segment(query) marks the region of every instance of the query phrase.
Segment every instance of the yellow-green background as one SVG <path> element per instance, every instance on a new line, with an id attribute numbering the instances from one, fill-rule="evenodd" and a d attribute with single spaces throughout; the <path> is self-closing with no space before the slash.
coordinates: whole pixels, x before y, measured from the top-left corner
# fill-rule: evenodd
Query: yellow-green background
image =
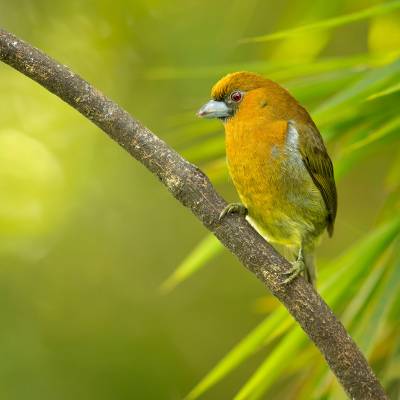
<path id="1" fill-rule="evenodd" d="M 211 262 L 210 266 L 167 295 L 160 292 L 161 284 L 207 232 L 199 222 L 169 195 L 157 180 L 92 124 L 42 88 L 5 65 L 0 65 L 0 398 L 5 399 L 181 399 L 234 344 L 268 313 L 263 286 L 226 251 Z M 310 64 L 315 57 L 340 57 L 354 54 L 390 52 L 400 47 L 399 14 L 392 14 L 361 21 L 329 32 L 322 31 L 279 42 L 237 45 L 240 38 L 268 33 L 372 6 L 378 1 L 281 0 L 277 1 L 238 0 L 98 1 L 0 0 L 0 25 L 39 48 L 80 74 L 194 162 L 207 163 L 194 145 L 203 143 L 200 131 L 206 131 L 212 122 L 196 120 L 195 112 L 208 98 L 211 85 L 224 73 L 236 68 L 251 68 L 252 61 L 286 63 L 299 59 Z M 339 186 L 339 210 L 334 239 L 325 238 L 318 254 L 321 263 L 339 254 L 372 228 L 385 197 L 383 186 L 384 175 L 396 155 L 396 146 L 390 145 L 372 153 L 341 180 Z M 258 354 L 206 395 L 205 399 L 230 399 L 262 359 Z M 208 159 L 223 159 L 222 147 L 211 144 L 222 139 L 222 128 L 214 124 Z M 211 177 L 228 200 L 236 199 L 231 185 L 217 175 Z M 318 106 L 319 96 L 307 96 L 307 87 L 300 86 L 299 95 L 311 110 Z M 339 145 L 329 145 L 332 155 L 340 152 Z"/>

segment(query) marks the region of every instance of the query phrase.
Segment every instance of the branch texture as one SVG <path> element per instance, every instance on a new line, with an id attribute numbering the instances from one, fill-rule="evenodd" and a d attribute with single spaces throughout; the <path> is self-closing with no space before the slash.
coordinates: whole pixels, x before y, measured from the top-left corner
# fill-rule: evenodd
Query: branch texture
<path id="1" fill-rule="evenodd" d="M 0 60 L 6 63 L 38 83 L 70 105 L 95 124 L 159 178 L 177 200 L 190 209 L 195 215 L 241 262 L 250 271 L 280 300 L 319 349 L 351 399 L 361 400 L 374 399 L 387 399 L 383 389 L 364 357 L 341 323 L 314 289 L 301 277 L 288 284 L 282 284 L 285 277 L 282 273 L 290 268 L 290 264 L 271 247 L 248 223 L 243 217 L 232 215 L 219 221 L 218 216 L 227 204 L 217 193 L 206 176 L 196 167 L 184 159 L 164 142 L 120 107 L 68 68 L 52 59 L 42 52 L 0 28 Z M 228 281 L 230 276 L 224 276 L 223 280 Z"/>

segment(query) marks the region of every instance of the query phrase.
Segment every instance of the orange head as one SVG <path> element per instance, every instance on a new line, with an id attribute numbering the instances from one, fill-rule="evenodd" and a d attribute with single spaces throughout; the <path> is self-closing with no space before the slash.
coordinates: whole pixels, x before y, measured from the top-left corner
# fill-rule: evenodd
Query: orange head
<path id="1" fill-rule="evenodd" d="M 281 119 L 286 120 L 294 119 L 306 122 L 309 122 L 309 117 L 307 113 L 290 94 L 290 93 L 278 84 L 257 74 L 249 72 L 236 72 L 227 75 L 218 81 L 213 87 L 211 93 L 212 100 L 205 104 L 198 112 L 198 116 L 205 118 L 218 118 L 225 122 L 239 113 L 241 117 L 248 117 L 255 114 L 261 109 L 263 115 L 272 121 Z"/>

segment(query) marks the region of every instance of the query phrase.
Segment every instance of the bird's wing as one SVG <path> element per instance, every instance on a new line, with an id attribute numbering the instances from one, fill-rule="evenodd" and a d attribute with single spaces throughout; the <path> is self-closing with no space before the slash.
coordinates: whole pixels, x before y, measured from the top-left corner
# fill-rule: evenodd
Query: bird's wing
<path id="1" fill-rule="evenodd" d="M 299 132 L 299 148 L 304 164 L 315 184 L 320 191 L 328 211 L 328 221 L 327 229 L 330 236 L 332 236 L 337 209 L 337 195 L 332 162 L 328 154 L 320 134 L 315 126 L 308 124 L 300 124 L 290 121 L 288 128 L 290 127 L 290 124 L 294 124 L 294 128 Z"/>

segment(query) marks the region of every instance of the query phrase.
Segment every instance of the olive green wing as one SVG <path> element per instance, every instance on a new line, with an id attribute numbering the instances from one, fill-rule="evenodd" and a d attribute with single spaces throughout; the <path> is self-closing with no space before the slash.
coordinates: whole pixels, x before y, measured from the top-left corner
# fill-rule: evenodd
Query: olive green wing
<path id="1" fill-rule="evenodd" d="M 304 164 L 315 184 L 321 193 L 328 212 L 327 223 L 327 231 L 332 237 L 337 210 L 337 194 L 334 176 L 333 165 L 325 147 L 323 140 L 318 130 L 312 122 L 311 123 L 305 124 L 301 124 L 295 123 L 295 127 L 299 134 L 298 145 Z"/>

